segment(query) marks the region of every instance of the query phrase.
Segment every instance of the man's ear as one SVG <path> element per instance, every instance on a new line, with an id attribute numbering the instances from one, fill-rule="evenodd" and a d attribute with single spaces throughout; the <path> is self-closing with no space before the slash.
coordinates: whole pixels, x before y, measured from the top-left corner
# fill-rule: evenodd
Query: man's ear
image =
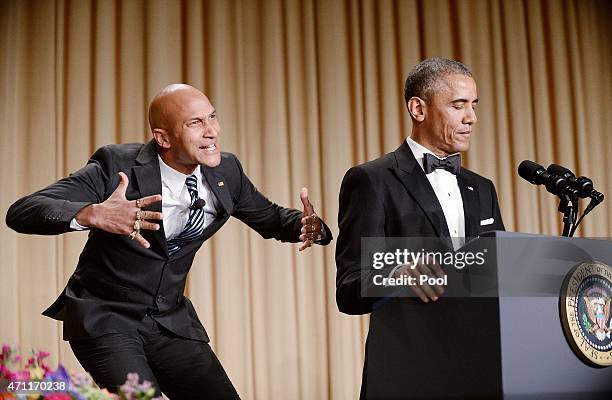
<path id="1" fill-rule="evenodd" d="M 155 128 L 152 132 L 154 139 L 159 147 L 164 148 L 170 148 L 171 146 L 169 141 L 168 134 L 164 129 L 160 128 Z"/>
<path id="2" fill-rule="evenodd" d="M 422 122 L 425 117 L 425 112 L 426 104 L 421 98 L 417 97 L 411 97 L 408 102 L 407 107 L 413 119 L 418 122 Z"/>

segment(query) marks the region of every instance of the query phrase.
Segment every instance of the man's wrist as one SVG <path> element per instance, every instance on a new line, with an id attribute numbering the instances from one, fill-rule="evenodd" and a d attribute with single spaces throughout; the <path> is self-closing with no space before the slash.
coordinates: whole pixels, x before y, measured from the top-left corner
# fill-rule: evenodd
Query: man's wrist
<path id="1" fill-rule="evenodd" d="M 91 204 L 81 209 L 75 216 L 74 219 L 77 224 L 82 227 L 87 228 L 95 227 L 95 219 L 96 209 L 99 204 Z"/>

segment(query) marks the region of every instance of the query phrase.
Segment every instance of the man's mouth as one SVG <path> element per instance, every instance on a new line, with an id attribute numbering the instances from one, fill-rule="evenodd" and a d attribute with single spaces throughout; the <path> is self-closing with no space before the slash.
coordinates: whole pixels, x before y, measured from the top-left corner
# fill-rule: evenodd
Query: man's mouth
<path id="1" fill-rule="evenodd" d="M 217 148 L 216 144 L 214 143 L 211 144 L 203 146 L 199 146 L 199 149 L 212 153 L 216 152 Z"/>

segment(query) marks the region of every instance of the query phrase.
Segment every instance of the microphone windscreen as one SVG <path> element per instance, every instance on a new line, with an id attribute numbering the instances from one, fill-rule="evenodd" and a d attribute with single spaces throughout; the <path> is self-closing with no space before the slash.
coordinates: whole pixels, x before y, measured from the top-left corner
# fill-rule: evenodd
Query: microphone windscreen
<path id="1" fill-rule="evenodd" d="M 574 177 L 575 175 L 568 169 L 560 165 L 556 164 L 552 164 L 547 168 L 547 172 L 557 175 L 569 176 Z"/>
<path id="2" fill-rule="evenodd" d="M 519 164 L 518 171 L 519 176 L 533 184 L 537 184 L 536 179 L 539 170 L 545 170 L 542 166 L 532 161 L 528 160 L 524 160 Z"/>

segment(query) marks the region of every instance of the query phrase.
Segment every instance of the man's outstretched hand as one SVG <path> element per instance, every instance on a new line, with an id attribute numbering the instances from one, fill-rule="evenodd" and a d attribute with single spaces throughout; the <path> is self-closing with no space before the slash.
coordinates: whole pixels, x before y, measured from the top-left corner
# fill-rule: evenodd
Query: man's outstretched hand
<path id="1" fill-rule="evenodd" d="M 123 235 L 130 235 L 130 237 L 146 248 L 150 247 L 149 242 L 140 235 L 140 229 L 151 230 L 160 230 L 160 225 L 149 220 L 163 220 L 163 214 L 159 212 L 140 210 L 143 208 L 162 200 L 161 195 L 155 195 L 149 196 L 136 200 L 127 200 L 125 194 L 129 183 L 127 175 L 123 172 L 119 172 L 120 180 L 119 185 L 109 198 L 103 202 L 98 204 L 92 204 L 81 209 L 75 216 L 76 222 L 83 226 L 97 228 L 107 232 Z"/>
<path id="2" fill-rule="evenodd" d="M 300 239 L 303 242 L 298 251 L 302 251 L 309 247 L 311 247 L 314 242 L 322 239 L 323 235 L 321 221 L 314 211 L 314 209 L 308 198 L 308 189 L 303 187 L 300 194 L 301 201 L 304 207 L 303 216 L 301 220 L 302 225 Z"/>

